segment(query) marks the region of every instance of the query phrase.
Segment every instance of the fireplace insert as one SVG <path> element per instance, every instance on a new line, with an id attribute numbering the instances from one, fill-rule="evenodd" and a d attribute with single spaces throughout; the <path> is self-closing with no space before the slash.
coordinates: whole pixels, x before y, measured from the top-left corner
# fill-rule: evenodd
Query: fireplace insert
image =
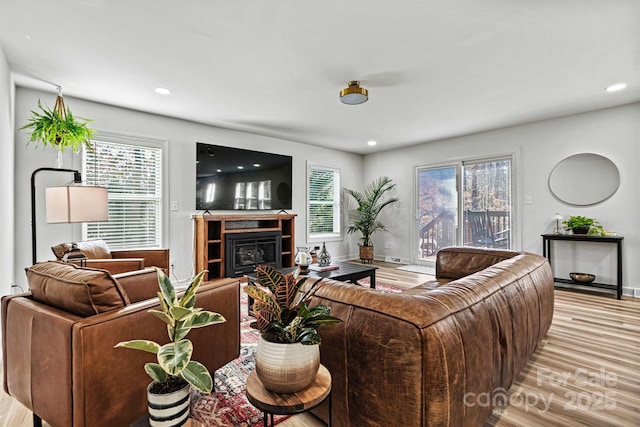
<path id="1" fill-rule="evenodd" d="M 282 243 L 280 231 L 266 231 L 264 232 L 227 233 L 225 239 L 225 270 L 228 277 L 235 277 L 254 272 L 258 265 L 268 264 L 278 268 L 282 268 Z"/>

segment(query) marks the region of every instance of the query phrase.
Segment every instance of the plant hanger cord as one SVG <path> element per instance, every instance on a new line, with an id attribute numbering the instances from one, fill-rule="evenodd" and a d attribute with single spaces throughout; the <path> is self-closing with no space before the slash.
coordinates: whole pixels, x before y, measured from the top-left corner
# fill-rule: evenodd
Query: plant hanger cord
<path id="1" fill-rule="evenodd" d="M 63 120 L 66 118 L 66 110 L 64 102 L 62 95 L 62 89 L 60 85 L 56 86 L 58 91 L 53 111 L 57 112 Z"/>

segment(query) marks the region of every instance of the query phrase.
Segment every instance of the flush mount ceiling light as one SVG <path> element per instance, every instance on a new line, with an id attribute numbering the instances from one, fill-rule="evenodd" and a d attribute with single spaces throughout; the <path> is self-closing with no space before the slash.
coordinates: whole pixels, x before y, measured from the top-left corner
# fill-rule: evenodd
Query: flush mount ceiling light
<path id="1" fill-rule="evenodd" d="M 356 105 L 364 103 L 368 100 L 368 90 L 364 88 L 360 87 L 359 81 L 350 81 L 347 88 L 341 90 L 340 95 L 340 100 L 344 103 L 350 105 Z"/>
<path id="2" fill-rule="evenodd" d="M 156 93 L 163 95 L 167 95 L 171 94 L 171 91 L 169 89 L 161 87 L 158 87 L 154 89 Z"/>

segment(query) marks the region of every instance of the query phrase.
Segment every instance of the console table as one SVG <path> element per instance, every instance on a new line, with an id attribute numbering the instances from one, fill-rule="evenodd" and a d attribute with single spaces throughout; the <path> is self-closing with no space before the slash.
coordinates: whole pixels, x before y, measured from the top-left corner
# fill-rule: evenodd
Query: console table
<path id="1" fill-rule="evenodd" d="M 590 286 L 600 288 L 608 289 L 616 291 L 616 295 L 617 299 L 621 299 L 622 293 L 622 274 L 623 268 L 622 259 L 622 242 L 624 238 L 621 236 L 609 236 L 583 235 L 543 234 L 543 254 L 548 260 L 552 267 L 552 241 L 586 242 L 615 244 L 617 249 L 617 282 L 615 285 L 595 282 L 588 283 L 582 283 L 567 279 L 554 277 L 554 281 L 559 283 L 574 284 L 578 284 L 584 286 Z"/>

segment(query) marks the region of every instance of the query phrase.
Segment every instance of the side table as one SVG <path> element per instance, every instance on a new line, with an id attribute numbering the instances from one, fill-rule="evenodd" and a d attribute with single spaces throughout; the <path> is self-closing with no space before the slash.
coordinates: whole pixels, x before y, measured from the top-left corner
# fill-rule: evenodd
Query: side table
<path id="1" fill-rule="evenodd" d="M 280 393 L 275 393 L 265 389 L 255 371 L 251 372 L 247 378 L 246 385 L 246 395 L 250 403 L 255 407 L 263 412 L 263 427 L 274 426 L 274 414 L 279 415 L 293 415 L 303 413 L 312 409 L 328 399 L 329 411 L 328 427 L 331 427 L 331 376 L 328 370 L 321 364 L 315 381 L 310 386 L 300 392 L 288 394 Z"/>

